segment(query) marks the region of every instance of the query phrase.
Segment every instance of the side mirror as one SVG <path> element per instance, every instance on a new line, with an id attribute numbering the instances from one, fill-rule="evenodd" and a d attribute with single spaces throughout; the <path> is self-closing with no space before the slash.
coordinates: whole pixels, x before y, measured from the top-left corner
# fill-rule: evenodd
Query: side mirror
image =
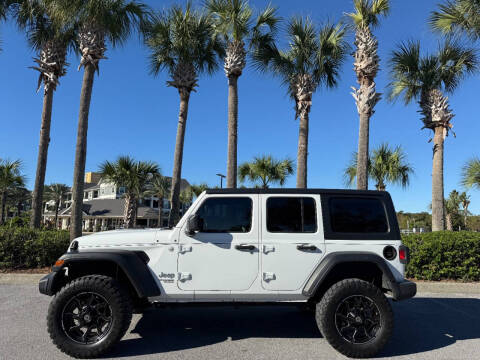
<path id="1" fill-rule="evenodd" d="M 202 228 L 201 223 L 201 218 L 196 214 L 194 214 L 189 217 L 187 221 L 186 232 L 187 236 L 193 236 L 196 232 L 201 231 Z"/>

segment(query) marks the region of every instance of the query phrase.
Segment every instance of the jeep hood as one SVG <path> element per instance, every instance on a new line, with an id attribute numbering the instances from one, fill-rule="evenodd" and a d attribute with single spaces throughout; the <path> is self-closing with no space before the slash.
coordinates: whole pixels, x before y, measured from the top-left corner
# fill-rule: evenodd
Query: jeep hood
<path id="1" fill-rule="evenodd" d="M 144 246 L 149 244 L 164 243 L 169 242 L 174 231 L 170 229 L 125 229 L 123 230 L 115 230 L 95 233 L 93 234 L 80 237 L 74 240 L 79 241 L 79 249 L 87 249 L 111 247 L 122 247 L 129 246 L 127 247 Z"/>

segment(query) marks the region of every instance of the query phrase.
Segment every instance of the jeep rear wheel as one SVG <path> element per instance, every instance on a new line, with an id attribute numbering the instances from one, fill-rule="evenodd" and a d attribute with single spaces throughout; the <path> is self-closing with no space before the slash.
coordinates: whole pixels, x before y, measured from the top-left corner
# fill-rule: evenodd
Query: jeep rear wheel
<path id="1" fill-rule="evenodd" d="M 372 357 L 382 349 L 388 341 L 393 331 L 393 314 L 390 304 L 385 296 L 374 284 L 358 279 L 347 279 L 334 284 L 325 294 L 317 305 L 316 312 L 316 320 L 321 333 L 334 348 L 346 356 L 360 358 Z"/>
<path id="2" fill-rule="evenodd" d="M 62 351 L 71 356 L 78 358 L 87 358 L 96 357 L 106 352 L 124 335 L 130 324 L 132 316 L 132 306 L 130 298 L 127 293 L 117 281 L 109 277 L 100 275 L 91 275 L 76 279 L 64 287 L 56 294 L 49 307 L 47 319 L 49 333 L 55 345 Z"/>

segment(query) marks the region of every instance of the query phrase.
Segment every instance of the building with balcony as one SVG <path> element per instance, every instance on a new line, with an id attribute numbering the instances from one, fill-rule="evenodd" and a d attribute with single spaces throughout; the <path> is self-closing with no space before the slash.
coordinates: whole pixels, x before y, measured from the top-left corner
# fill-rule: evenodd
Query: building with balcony
<path id="1" fill-rule="evenodd" d="M 123 227 L 123 223 L 125 204 L 125 200 L 123 196 L 125 192 L 125 188 L 116 186 L 115 184 L 103 181 L 98 173 L 88 172 L 85 176 L 83 209 L 83 230 L 86 232 L 93 232 L 117 229 Z M 164 199 L 162 204 L 159 204 L 159 198 L 153 197 L 141 198 L 137 207 L 137 227 L 164 227 L 168 225 L 168 220 L 170 209 L 170 203 L 168 199 Z M 71 207 L 72 197 L 71 191 L 60 205 L 56 227 L 64 229 L 69 229 L 71 221 Z M 46 203 L 44 214 L 44 221 L 54 224 L 55 214 L 54 203 L 51 201 Z M 190 185 L 185 179 L 181 179 L 181 191 L 187 189 Z M 191 205 L 189 204 L 181 204 L 181 214 Z M 162 224 L 158 224 L 159 215 L 159 211 L 162 211 Z"/>

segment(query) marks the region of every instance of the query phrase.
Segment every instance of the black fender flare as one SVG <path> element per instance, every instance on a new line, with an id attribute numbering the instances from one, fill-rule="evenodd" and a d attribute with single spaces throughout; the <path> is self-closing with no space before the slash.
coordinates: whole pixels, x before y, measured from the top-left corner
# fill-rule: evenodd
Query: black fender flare
<path id="1" fill-rule="evenodd" d="M 373 263 L 382 271 L 382 286 L 392 291 L 393 297 L 399 299 L 402 297 L 398 289 L 398 284 L 391 270 L 384 259 L 375 253 L 363 252 L 334 252 L 326 255 L 324 259 L 320 263 L 313 272 L 307 281 L 302 291 L 303 295 L 309 297 L 313 296 L 335 266 L 342 263 L 353 262 Z"/>
<path id="2" fill-rule="evenodd" d="M 69 252 L 61 256 L 59 260 L 65 261 L 60 267 L 53 267 L 51 273 L 40 280 L 39 287 L 40 292 L 47 295 L 53 295 L 57 289 L 56 282 L 60 281 L 59 276 L 61 270 L 71 265 L 79 266 L 82 262 L 87 263 L 106 261 L 116 264 L 126 275 L 136 292 L 139 298 L 143 298 L 159 296 L 161 292 L 147 264 L 149 260 L 148 256 L 143 252 L 130 251 L 124 250 L 96 250 L 94 251 L 75 251 Z"/>

